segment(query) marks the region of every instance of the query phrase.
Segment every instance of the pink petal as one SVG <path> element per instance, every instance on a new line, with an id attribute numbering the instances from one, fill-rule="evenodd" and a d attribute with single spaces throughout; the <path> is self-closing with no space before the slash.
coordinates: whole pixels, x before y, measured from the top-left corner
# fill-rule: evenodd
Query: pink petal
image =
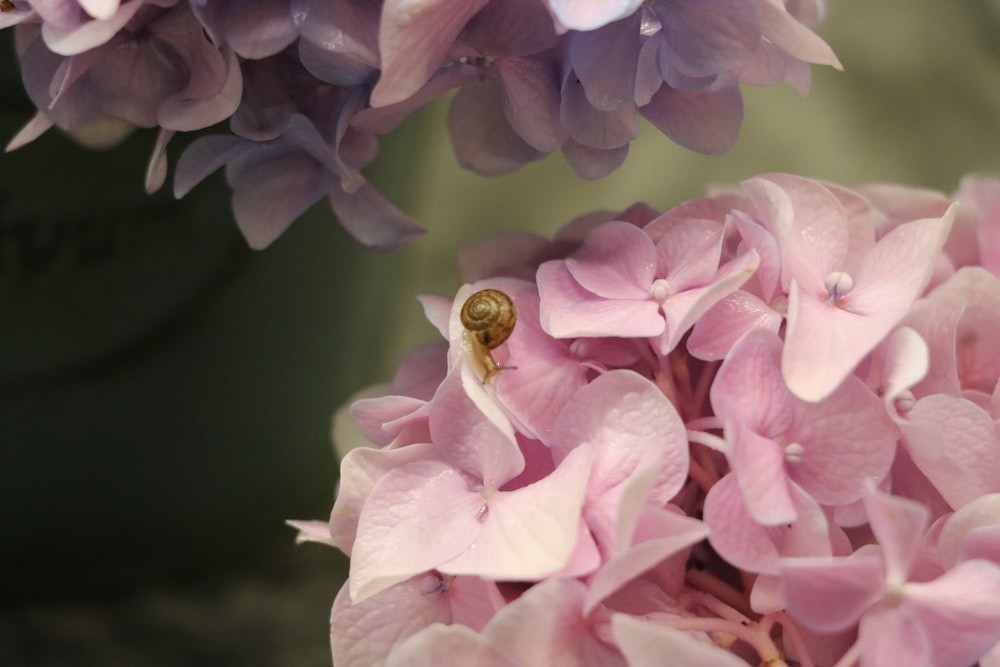
<path id="1" fill-rule="evenodd" d="M 965 399 L 943 395 L 933 395 L 921 399 L 913 406 L 902 426 L 908 448 L 915 463 L 952 507 L 959 508 L 984 494 L 1000 491 L 1000 439 L 993 419 L 985 410 Z"/>
<path id="2" fill-rule="evenodd" d="M 888 585 L 901 585 L 907 578 L 911 566 L 918 552 L 918 546 L 923 538 L 929 519 L 928 510 L 923 506 L 911 500 L 889 495 L 871 487 L 865 498 L 865 505 L 868 513 L 870 526 L 881 548 L 885 565 L 885 575 Z"/>
<path id="3" fill-rule="evenodd" d="M 603 374 L 579 389 L 557 419 L 553 430 L 552 447 L 555 460 L 562 460 L 582 443 L 589 443 L 594 449 L 595 457 L 588 489 L 589 495 L 598 495 L 622 483 L 635 472 L 653 464 L 658 469 L 658 493 L 664 502 L 674 496 L 680 489 L 687 477 L 689 451 L 684 426 L 672 404 L 651 381 L 630 370 L 613 370 Z"/>
<path id="4" fill-rule="evenodd" d="M 455 469 L 443 463 L 422 459 L 387 473 L 375 484 L 361 511 L 350 565 L 351 599 L 360 601 L 412 576 L 435 568 L 466 550 L 474 543 L 482 528 L 479 517 L 485 503 L 481 494 L 470 489 L 472 481 Z"/>
<path id="5" fill-rule="evenodd" d="M 580 515 L 591 464 L 590 448 L 582 445 L 564 459 L 553 473 L 536 483 L 508 492 L 496 492 L 485 500 L 485 511 L 471 516 L 479 528 L 462 552 L 438 566 L 439 571 L 451 574 L 471 574 L 496 579 L 533 580 L 552 574 L 565 566 L 573 554 L 580 535 Z M 421 520 L 425 525 L 423 541 L 430 535 L 431 522 Z M 453 502 L 459 500 L 460 494 L 453 492 L 448 494 L 438 493 L 449 496 Z"/>
<path id="6" fill-rule="evenodd" d="M 797 621 L 817 632 L 830 633 L 846 629 L 856 623 L 864 612 L 882 596 L 883 572 L 881 559 L 874 555 L 866 555 L 839 559 L 829 558 L 792 558 L 782 560 L 780 570 L 789 614 Z"/>
<path id="7" fill-rule="evenodd" d="M 905 605 L 908 615 L 920 621 L 923 631 L 931 646 L 934 665 L 941 667 L 962 667 L 972 664 L 1000 640 L 1000 565 L 980 560 L 965 561 L 935 580 L 927 583 L 910 583 L 905 586 Z"/>
<path id="8" fill-rule="evenodd" d="M 524 458 L 516 442 L 513 431 L 508 421 L 485 394 L 479 381 L 472 381 L 468 390 L 459 369 L 453 369 L 439 388 L 432 402 L 429 424 L 432 442 L 443 460 L 463 470 L 491 490 L 497 489 L 524 469 Z"/>
<path id="9" fill-rule="evenodd" d="M 787 439 L 800 443 L 805 449 L 800 461 L 788 463 L 788 474 L 820 503 L 828 505 L 843 505 L 862 499 L 866 481 L 884 479 L 893 461 L 896 449 L 897 433 L 887 416 L 881 402 L 869 388 L 855 376 L 849 376 L 836 391 L 820 403 L 799 405 L 795 426 L 786 435 Z"/>
<path id="10" fill-rule="evenodd" d="M 666 329 L 660 340 L 660 353 L 665 355 L 679 344 L 680 340 L 702 315 L 720 300 L 735 291 L 749 279 L 758 264 L 759 258 L 754 250 L 750 250 L 722 266 L 708 285 L 671 295 L 661 306 L 666 320 Z"/>
<path id="11" fill-rule="evenodd" d="M 458 655 L 462 663 L 479 667 L 522 667 L 507 654 L 504 650 L 470 628 L 462 625 L 442 625 L 436 623 L 409 637 L 398 645 L 384 663 L 384 667 L 438 667 L 454 664 Z"/>
<path id="12" fill-rule="evenodd" d="M 785 452 L 777 443 L 746 428 L 739 428 L 733 444 L 733 470 L 738 480 L 749 516 L 756 522 L 766 526 L 774 526 L 795 521 L 796 514 L 789 491 L 785 467 Z"/>
<path id="13" fill-rule="evenodd" d="M 586 588 L 579 580 L 553 578 L 532 586 L 515 601 L 503 608 L 482 633 L 497 646 L 502 646 L 521 666 L 536 665 L 550 667 L 626 667 L 623 658 L 612 646 L 598 638 L 589 626 L 583 615 L 583 602 Z"/>
<path id="14" fill-rule="evenodd" d="M 432 623 L 451 623 L 452 615 L 441 579 L 434 575 L 421 575 L 399 583 L 359 602 L 352 602 L 349 592 L 349 582 L 342 587 L 335 600 L 330 618 L 330 634 L 333 657 L 338 667 L 369 667 L 383 663 L 395 645 Z"/>
<path id="15" fill-rule="evenodd" d="M 747 663 L 737 656 L 714 645 L 695 638 L 689 633 L 676 630 L 662 624 L 643 621 L 625 614 L 615 614 L 611 620 L 612 635 L 626 658 L 629 667 L 663 667 L 665 656 L 669 656 L 670 664 L 687 667 L 746 667 Z"/>
<path id="16" fill-rule="evenodd" d="M 649 298 L 639 301 L 614 300 L 601 298 L 582 288 L 561 260 L 542 263 L 537 274 L 540 299 L 540 319 L 543 329 L 553 337 L 562 338 L 585 336 L 644 337 L 661 334 L 665 325 L 657 304 Z"/>
<path id="17" fill-rule="evenodd" d="M 639 542 L 608 559 L 590 581 L 584 604 L 584 610 L 588 613 L 603 600 L 616 592 L 630 581 L 640 576 L 659 563 L 705 539 L 709 532 L 708 526 L 702 522 L 664 509 L 655 514 L 659 520 L 662 536 Z"/>
<path id="18" fill-rule="evenodd" d="M 903 665 L 918 667 L 931 667 L 929 644 L 921 626 L 908 615 L 891 608 L 879 608 L 868 613 L 861 621 L 859 629 L 859 640 L 862 645 L 862 663 L 867 667 L 896 667 Z"/>
<path id="19" fill-rule="evenodd" d="M 777 334 L 784 318 L 753 293 L 740 289 L 730 294 L 714 305 L 697 320 L 687 341 L 687 349 L 694 357 L 707 361 L 723 360 L 730 352 L 733 346 L 740 337 L 752 329 L 760 329 Z"/>
<path id="20" fill-rule="evenodd" d="M 649 299 L 649 289 L 655 277 L 657 266 L 656 250 L 652 240 L 640 229 L 631 223 L 612 221 L 595 228 L 588 234 L 580 248 L 564 262 L 566 267 L 580 286 L 598 296 L 610 299 Z"/>
<path id="21" fill-rule="evenodd" d="M 949 569 L 958 563 L 963 552 L 964 542 L 969 535 L 978 529 L 1000 527 L 1000 492 L 982 496 L 959 509 L 947 519 L 941 531 L 938 541 L 938 549 L 942 565 Z M 1000 563 L 1000 548 L 994 554 L 981 553 L 978 557 L 989 558 Z"/>
<path id="22" fill-rule="evenodd" d="M 347 555 L 351 555 L 358 528 L 358 521 L 365 501 L 378 481 L 391 470 L 431 457 L 433 453 L 430 444 L 420 444 L 393 450 L 383 450 L 371 448 L 357 448 L 350 451 L 341 462 L 340 479 L 336 501 L 331 512 L 330 529 L 333 544 Z"/>

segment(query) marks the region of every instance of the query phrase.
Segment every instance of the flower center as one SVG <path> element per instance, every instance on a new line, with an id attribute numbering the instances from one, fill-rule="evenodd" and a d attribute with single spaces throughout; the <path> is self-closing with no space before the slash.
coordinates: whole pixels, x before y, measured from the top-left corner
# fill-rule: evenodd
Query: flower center
<path id="1" fill-rule="evenodd" d="M 827 300 L 832 303 L 837 304 L 853 287 L 853 280 L 849 274 L 838 271 L 829 273 L 824 282 L 824 287 L 827 293 Z"/>
<path id="2" fill-rule="evenodd" d="M 653 299 L 662 305 L 670 295 L 670 283 L 665 279 L 660 278 L 654 281 L 650 288 L 650 294 Z"/>
<path id="3" fill-rule="evenodd" d="M 805 450 L 801 443 L 793 442 L 785 446 L 785 460 L 789 463 L 796 464 L 801 462 Z"/>

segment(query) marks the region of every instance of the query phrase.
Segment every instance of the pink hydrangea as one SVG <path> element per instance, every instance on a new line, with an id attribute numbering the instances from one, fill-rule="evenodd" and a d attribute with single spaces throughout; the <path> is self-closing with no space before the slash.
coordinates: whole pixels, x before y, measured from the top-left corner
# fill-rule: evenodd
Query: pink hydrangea
<path id="1" fill-rule="evenodd" d="M 355 404 L 353 415 L 366 442 L 343 458 L 339 493 L 329 522 L 294 522 L 302 538 L 334 545 L 351 557 L 350 577 L 334 603 L 330 634 L 337 667 L 453 664 L 627 667 L 663 663 L 708 667 L 749 665 L 995 665 L 1000 654 L 1000 344 L 993 334 L 1000 305 L 1000 278 L 990 270 L 1000 181 L 982 177 L 962 183 L 960 214 L 944 194 L 884 185 L 850 188 L 782 174 L 764 174 L 713 196 L 684 203 L 660 216 L 642 207 L 577 220 L 553 241 L 523 235 L 469 248 L 465 260 L 489 256 L 489 263 L 451 298 L 423 297 L 426 314 L 445 339 L 408 357 L 390 387 Z M 485 377 L 480 349 L 470 345 L 459 312 L 468 296 L 486 287 L 509 295 L 519 317 L 511 336 L 489 351 L 500 372 Z"/>

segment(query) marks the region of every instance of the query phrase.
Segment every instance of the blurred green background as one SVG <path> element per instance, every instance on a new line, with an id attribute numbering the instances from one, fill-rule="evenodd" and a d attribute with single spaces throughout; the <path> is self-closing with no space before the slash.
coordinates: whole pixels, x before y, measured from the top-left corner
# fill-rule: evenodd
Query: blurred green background
<path id="1" fill-rule="evenodd" d="M 370 176 L 390 198 L 428 227 L 430 233 L 399 253 L 378 256 L 361 249 L 318 207 L 263 253 L 250 253 L 235 232 L 221 178 L 177 203 L 166 192 L 149 199 L 142 191 L 142 175 L 152 138 L 146 133 L 109 152 L 85 152 L 54 133 L 0 160 L 0 526 L 0 665 L 327 665 L 326 627 L 330 603 L 344 574 L 345 559 L 319 546 L 294 547 L 284 518 L 324 518 L 330 509 L 336 468 L 329 440 L 330 416 L 352 391 L 388 378 L 400 356 L 418 342 L 435 338 L 414 297 L 422 292 L 453 293 L 459 284 L 455 257 L 462 244 L 494 231 L 528 229 L 550 234 L 575 216 L 596 208 L 620 209 L 640 200 L 662 209 L 703 193 L 707 183 L 735 182 L 763 171 L 788 171 L 849 184 L 878 180 L 952 190 L 965 172 L 1000 172 L 1000 2 L 996 0 L 831 0 L 820 34 L 834 47 L 846 71 L 814 68 L 812 92 L 804 99 L 789 88 L 745 89 L 746 117 L 738 147 L 726 157 L 689 154 L 645 126 L 625 165 L 608 179 L 584 184 L 557 154 L 507 177 L 487 180 L 462 171 L 454 163 L 444 126 L 443 100 L 408 121 L 386 141 Z M 17 82 L 4 81 L 4 137 L 28 118 Z"/>

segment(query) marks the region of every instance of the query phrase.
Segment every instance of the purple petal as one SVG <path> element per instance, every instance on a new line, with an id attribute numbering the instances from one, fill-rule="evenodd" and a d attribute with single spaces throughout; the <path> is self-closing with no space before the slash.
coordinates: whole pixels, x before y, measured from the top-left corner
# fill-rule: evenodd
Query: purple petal
<path id="1" fill-rule="evenodd" d="M 639 16 L 635 15 L 629 19 L 615 22 L 599 30 L 571 33 L 569 39 L 569 63 L 583 87 L 588 101 L 596 110 L 611 111 L 635 104 L 636 68 L 640 50 L 640 33 Z"/>
<path id="2" fill-rule="evenodd" d="M 504 112 L 506 97 L 500 84 L 495 79 L 487 78 L 481 81 L 465 84 L 454 97 L 449 108 L 448 121 L 449 134 L 456 157 L 460 165 L 481 175 L 497 176 L 510 173 L 527 163 L 542 157 L 543 153 L 530 145 L 516 133 L 508 121 Z M 519 122 L 530 121 L 519 116 Z"/>
<path id="3" fill-rule="evenodd" d="M 707 91 L 682 91 L 663 84 L 647 105 L 640 108 L 640 113 L 658 129 L 681 146 L 704 154 L 715 155 L 726 153 L 735 145 L 743 118 L 743 103 L 741 94 L 737 86 Z"/>
<path id="4" fill-rule="evenodd" d="M 408 243 L 425 232 L 424 228 L 389 202 L 368 183 L 350 194 L 335 186 L 329 190 L 329 202 L 341 223 L 354 238 L 367 247 L 378 250 L 392 250 Z"/>

